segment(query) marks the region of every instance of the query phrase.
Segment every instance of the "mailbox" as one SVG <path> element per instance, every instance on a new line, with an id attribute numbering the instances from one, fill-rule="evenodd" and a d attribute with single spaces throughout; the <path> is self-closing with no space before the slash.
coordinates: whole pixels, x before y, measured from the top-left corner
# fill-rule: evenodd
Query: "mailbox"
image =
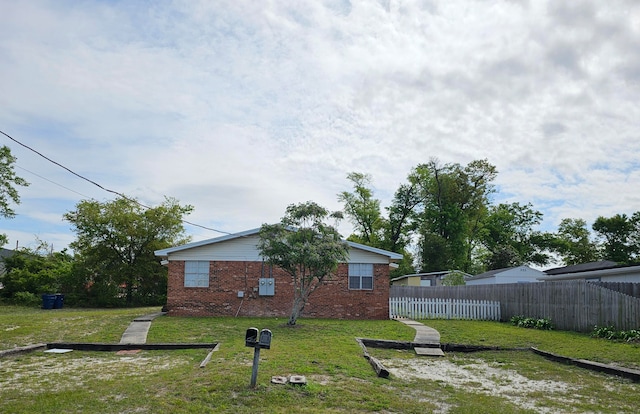
<path id="1" fill-rule="evenodd" d="M 260 348 L 270 349 L 270 347 L 272 336 L 272 332 L 268 329 L 263 329 L 260 333 L 259 344 Z"/>
<path id="2" fill-rule="evenodd" d="M 258 329 L 253 327 L 246 329 L 245 341 L 245 345 L 248 347 L 255 347 L 258 343 Z"/>

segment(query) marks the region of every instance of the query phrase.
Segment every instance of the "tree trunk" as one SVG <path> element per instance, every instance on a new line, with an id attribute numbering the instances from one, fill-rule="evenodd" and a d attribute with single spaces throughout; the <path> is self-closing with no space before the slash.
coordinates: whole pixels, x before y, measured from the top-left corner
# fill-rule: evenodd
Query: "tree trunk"
<path id="1" fill-rule="evenodd" d="M 290 326 L 294 326 L 302 312 L 306 303 L 306 301 L 303 297 L 295 296 L 290 317 L 287 323 Z"/>

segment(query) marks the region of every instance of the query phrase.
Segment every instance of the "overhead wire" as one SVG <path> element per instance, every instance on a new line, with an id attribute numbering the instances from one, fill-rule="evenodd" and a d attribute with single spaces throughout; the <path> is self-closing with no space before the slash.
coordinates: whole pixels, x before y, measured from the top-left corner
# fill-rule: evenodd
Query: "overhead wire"
<path id="1" fill-rule="evenodd" d="M 146 209 L 151 209 L 152 207 L 146 205 L 117 191 L 107 188 L 92 180 L 74 171 L 60 163 L 48 157 L 31 147 L 19 141 L 0 129 L 0 133 L 19 145 L 33 152 L 48 161 L 67 171 L 75 176 L 92 184 L 105 191 L 116 195 L 132 202 Z M 186 224 L 219 233 L 230 235 L 232 233 L 201 225 L 182 219 L 181 221 Z M 67 188 L 52 181 L 40 176 L 42 178 L 64 188 Z M 67 189 L 85 197 L 88 197 L 73 190 Z M 38 174 L 32 173 L 36 175 Z"/>
<path id="2" fill-rule="evenodd" d="M 86 198 L 91 198 L 91 197 L 76 191 L 63 185 L 49 179 L 41 175 L 27 169 L 18 165 L 15 166 L 20 169 L 38 177 L 53 184 L 72 192 Z"/>

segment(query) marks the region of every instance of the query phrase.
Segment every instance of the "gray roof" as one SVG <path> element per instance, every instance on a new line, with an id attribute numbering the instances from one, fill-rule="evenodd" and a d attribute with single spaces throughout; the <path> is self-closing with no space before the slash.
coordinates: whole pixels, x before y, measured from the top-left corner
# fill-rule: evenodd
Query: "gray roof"
<path id="1" fill-rule="evenodd" d="M 467 279 L 468 280 L 473 280 L 484 279 L 492 277 L 499 273 L 520 267 L 522 266 L 513 266 L 515 267 L 504 268 L 491 270 L 475 276 L 473 276 Z"/>
<path id="2" fill-rule="evenodd" d="M 168 254 L 193 248 L 222 242 L 242 237 L 247 237 L 259 234 L 260 228 L 256 228 L 254 229 L 210 239 L 189 243 L 179 246 L 172 247 L 155 251 L 155 256 L 167 256 Z M 350 247 L 389 257 L 392 260 L 399 260 L 403 258 L 403 254 L 396 253 L 349 241 L 345 241 Z"/>
<path id="3" fill-rule="evenodd" d="M 612 268 L 617 266 L 617 263 L 612 261 L 606 260 L 602 260 L 604 261 L 591 262 L 575 265 L 566 266 L 562 267 L 549 269 L 544 271 L 547 275 L 557 275 L 561 274 L 583 272 L 606 269 Z"/>
<path id="4" fill-rule="evenodd" d="M 472 276 L 468 274 L 468 273 L 457 270 L 447 270 L 445 271 L 438 271 L 422 273 L 409 274 L 400 276 L 395 278 L 391 279 L 392 282 L 400 280 L 411 277 L 426 276 L 443 276 L 453 272 L 458 272 L 464 275 L 465 280 L 470 277 Z"/>
<path id="5" fill-rule="evenodd" d="M 12 250 L 7 249 L 3 248 L 0 248 L 0 258 L 3 258 L 12 256 L 15 252 Z"/>

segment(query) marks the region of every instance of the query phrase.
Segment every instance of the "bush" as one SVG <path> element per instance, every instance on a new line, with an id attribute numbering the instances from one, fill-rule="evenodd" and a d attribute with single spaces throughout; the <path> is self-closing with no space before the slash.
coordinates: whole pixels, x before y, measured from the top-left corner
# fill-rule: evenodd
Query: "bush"
<path id="1" fill-rule="evenodd" d="M 13 296 L 13 301 L 16 305 L 29 306 L 38 306 L 41 302 L 41 298 L 34 294 L 30 292 L 16 292 Z"/>
<path id="2" fill-rule="evenodd" d="M 526 317 L 519 315 L 514 315 L 510 320 L 511 324 L 515 326 L 532 329 L 545 330 L 553 330 L 553 325 L 550 319 L 546 318 L 536 318 Z"/>
<path id="3" fill-rule="evenodd" d="M 621 330 L 622 331 L 617 330 L 612 326 L 597 326 L 597 324 L 591 334 L 592 337 L 601 338 L 614 341 L 640 342 L 640 329 L 632 329 L 627 331 Z"/>

